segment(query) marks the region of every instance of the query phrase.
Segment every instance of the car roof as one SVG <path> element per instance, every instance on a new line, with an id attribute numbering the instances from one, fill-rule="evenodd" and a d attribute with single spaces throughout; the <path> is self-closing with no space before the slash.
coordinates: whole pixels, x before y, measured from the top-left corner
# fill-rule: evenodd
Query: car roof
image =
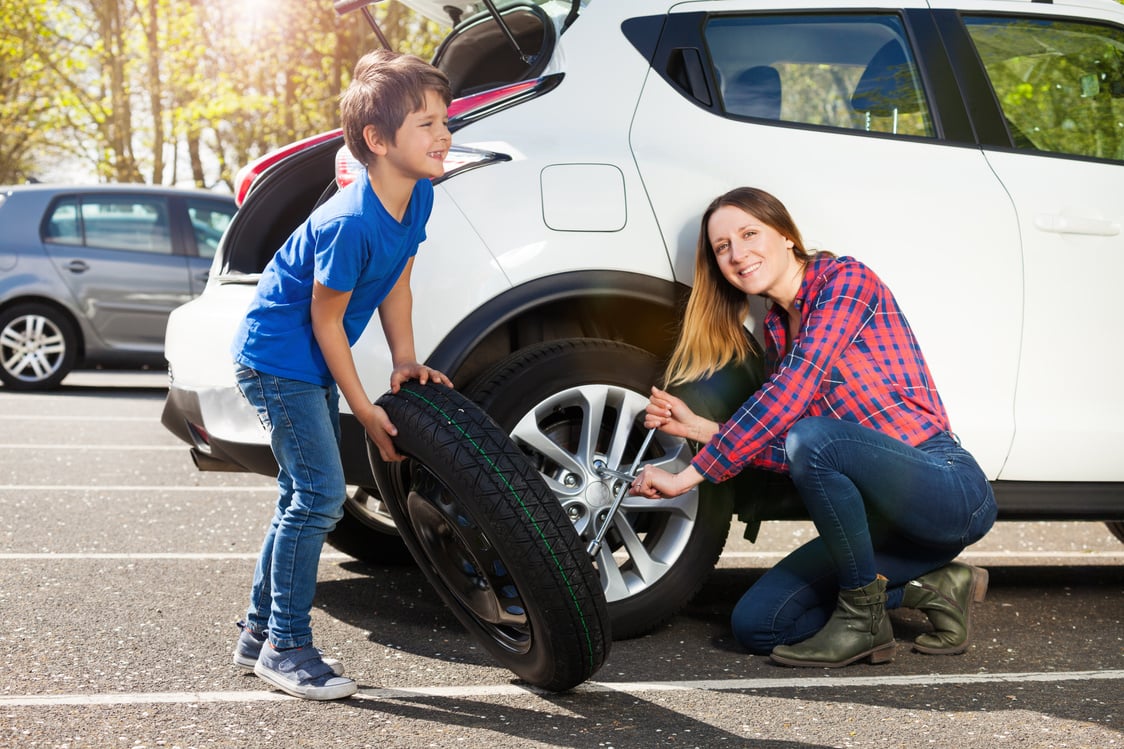
<path id="1" fill-rule="evenodd" d="M 31 193 L 64 194 L 127 194 L 145 193 L 167 195 L 183 195 L 234 202 L 233 194 L 225 193 L 196 188 L 185 188 L 137 183 L 79 184 L 32 183 L 28 184 L 0 186 L 0 194 Z"/>

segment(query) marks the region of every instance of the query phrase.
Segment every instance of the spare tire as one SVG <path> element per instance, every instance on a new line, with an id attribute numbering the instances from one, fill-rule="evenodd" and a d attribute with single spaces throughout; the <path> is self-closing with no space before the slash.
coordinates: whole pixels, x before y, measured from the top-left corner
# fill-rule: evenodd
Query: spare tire
<path id="1" fill-rule="evenodd" d="M 395 394 L 385 394 L 378 401 L 399 431 L 394 444 L 408 460 L 397 464 L 385 464 L 368 438 L 368 452 L 377 484 L 404 542 L 433 587 L 465 627 L 503 665 L 534 686 L 553 691 L 567 690 L 592 676 L 602 666 L 611 646 L 610 620 L 598 576 L 575 531 L 552 492 L 508 436 L 479 406 L 449 387 L 409 381 Z"/>

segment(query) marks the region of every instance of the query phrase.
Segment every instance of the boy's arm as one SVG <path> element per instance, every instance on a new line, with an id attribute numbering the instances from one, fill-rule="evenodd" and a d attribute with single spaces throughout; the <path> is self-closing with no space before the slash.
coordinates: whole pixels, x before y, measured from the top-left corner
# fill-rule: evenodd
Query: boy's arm
<path id="1" fill-rule="evenodd" d="M 398 461 L 404 458 L 396 452 L 391 439 L 398 432 L 382 408 L 374 405 L 368 397 L 359 378 L 343 324 L 343 318 L 351 295 L 351 291 L 341 292 L 314 281 L 311 305 L 311 317 L 313 333 L 327 365 L 341 392 L 353 413 L 376 444 L 383 459 L 389 461 Z"/>
<path id="2" fill-rule="evenodd" d="M 391 377 L 391 392 L 397 392 L 401 384 L 410 379 L 417 379 L 423 384 L 431 380 L 451 387 L 452 383 L 443 373 L 418 363 L 415 349 L 412 322 L 412 293 L 410 281 L 414 259 L 410 258 L 396 283 L 379 306 L 380 321 L 391 353 L 393 369 Z"/>

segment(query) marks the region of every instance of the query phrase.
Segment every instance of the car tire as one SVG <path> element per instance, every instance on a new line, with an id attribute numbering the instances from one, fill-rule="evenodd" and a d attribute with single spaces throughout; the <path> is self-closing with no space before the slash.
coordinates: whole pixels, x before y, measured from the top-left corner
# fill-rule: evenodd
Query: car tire
<path id="1" fill-rule="evenodd" d="M 77 359 L 78 339 L 73 322 L 63 313 L 50 305 L 32 303 L 16 305 L 0 313 L 0 379 L 8 389 L 23 391 L 56 389 L 73 368 Z"/>
<path id="2" fill-rule="evenodd" d="M 1109 531 L 1120 541 L 1124 542 L 1124 521 L 1106 521 L 1106 525 Z"/>
<path id="3" fill-rule="evenodd" d="M 388 508 L 381 499 L 377 489 L 373 487 L 357 487 L 348 495 L 343 508 L 344 514 L 327 538 L 328 543 L 339 551 L 371 565 L 400 565 L 413 563 L 413 558 L 403 542 Z"/>
<path id="4" fill-rule="evenodd" d="M 384 463 L 368 438 L 368 450 L 380 493 L 386 499 L 403 541 L 436 591 L 474 638 L 503 665 L 529 684 L 551 691 L 565 691 L 589 678 L 604 663 L 612 642 L 608 613 L 595 570 L 564 512 L 542 480 L 502 429 L 478 406 L 450 387 L 409 381 L 395 394 L 386 394 L 378 400 L 398 430 L 394 443 L 407 460 L 401 463 Z"/>
<path id="5" fill-rule="evenodd" d="M 620 472 L 630 469 L 645 435 L 641 418 L 652 386 L 661 378 L 660 361 L 646 350 L 613 341 L 594 339 L 574 339 L 549 342 L 524 349 L 492 368 L 465 391 L 497 420 L 541 472 L 585 542 L 591 542 L 615 485 L 598 477 L 595 462 L 602 461 Z M 625 499 L 597 555 L 597 567 L 610 612 L 615 639 L 625 639 L 649 633 L 678 612 L 701 588 L 723 550 L 731 523 L 732 503 L 727 492 L 701 498 L 698 488 L 676 499 L 658 502 L 632 497 Z M 643 461 L 677 472 L 687 466 L 694 452 L 684 440 L 657 433 Z M 597 430 L 592 444 L 581 444 L 582 435 Z"/>

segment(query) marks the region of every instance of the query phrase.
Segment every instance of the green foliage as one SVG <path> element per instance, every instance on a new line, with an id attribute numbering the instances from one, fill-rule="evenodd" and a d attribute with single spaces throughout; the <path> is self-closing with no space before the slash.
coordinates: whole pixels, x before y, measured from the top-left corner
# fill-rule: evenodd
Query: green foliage
<path id="1" fill-rule="evenodd" d="M 358 58 L 379 43 L 359 13 L 339 19 L 328 0 L 0 0 L 0 122 L 0 185 L 49 174 L 53 164 L 70 163 L 101 180 L 232 187 L 235 172 L 247 162 L 285 143 L 338 127 L 338 99 Z M 373 9 L 394 49 L 430 59 L 442 35 L 441 29 L 396 3 L 382 3 Z"/>

